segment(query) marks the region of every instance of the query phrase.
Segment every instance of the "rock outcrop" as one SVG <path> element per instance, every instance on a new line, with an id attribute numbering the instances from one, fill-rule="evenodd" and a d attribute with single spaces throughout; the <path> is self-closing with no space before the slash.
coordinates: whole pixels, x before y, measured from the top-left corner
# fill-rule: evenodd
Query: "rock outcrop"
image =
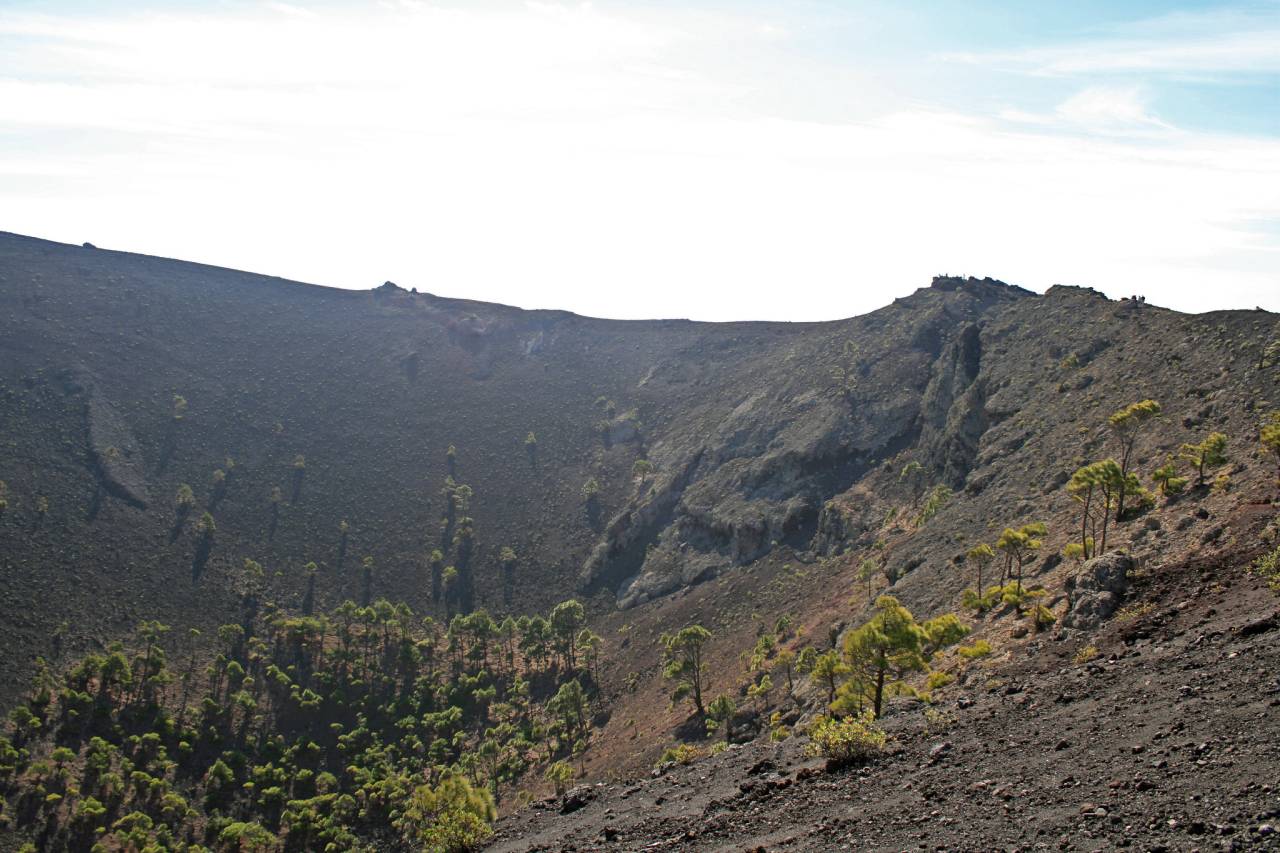
<path id="1" fill-rule="evenodd" d="M 1082 629 L 1095 629 L 1119 608 L 1129 585 L 1129 575 L 1134 565 L 1133 559 L 1125 553 L 1113 552 L 1086 561 L 1076 574 L 1067 579 L 1066 586 L 1069 597 L 1069 610 L 1062 623 L 1067 627 Z"/>
<path id="2" fill-rule="evenodd" d="M 979 377 L 982 355 L 981 322 L 990 312 L 1024 297 L 1027 292 L 988 280 L 946 278 L 828 337 L 786 354 L 797 365 L 776 383 L 730 401 L 717 416 L 696 418 L 687 429 L 674 430 L 655 442 L 649 454 L 660 470 L 680 472 L 621 508 L 583 568 L 585 583 L 610 579 L 621 607 L 636 605 L 759 558 L 783 544 L 797 551 L 841 549 L 873 524 L 851 501 L 830 502 L 878 467 L 914 446 L 930 480 L 960 485 L 973 467 L 980 437 L 987 428 L 984 385 Z M 642 554 L 632 547 L 638 539 L 645 539 Z M 830 365 L 826 371 L 813 371 L 814 362 Z M 760 367 L 776 372 L 776 363 Z"/>

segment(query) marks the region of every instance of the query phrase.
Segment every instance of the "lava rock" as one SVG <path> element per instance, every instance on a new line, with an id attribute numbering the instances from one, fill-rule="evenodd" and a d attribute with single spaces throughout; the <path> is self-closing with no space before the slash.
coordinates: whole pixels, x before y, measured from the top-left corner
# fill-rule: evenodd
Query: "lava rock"
<path id="1" fill-rule="evenodd" d="M 569 814 L 582 808 L 596 798 L 596 792 L 591 786 L 581 785 L 573 788 L 566 792 L 561 804 L 560 814 Z"/>
<path id="2" fill-rule="evenodd" d="M 1067 583 L 1071 604 L 1063 623 L 1067 627 L 1089 629 L 1098 627 L 1102 622 L 1118 609 L 1128 587 L 1129 574 L 1135 564 L 1128 554 L 1113 552 L 1091 559 L 1084 564 L 1078 573 L 1068 579 Z"/>

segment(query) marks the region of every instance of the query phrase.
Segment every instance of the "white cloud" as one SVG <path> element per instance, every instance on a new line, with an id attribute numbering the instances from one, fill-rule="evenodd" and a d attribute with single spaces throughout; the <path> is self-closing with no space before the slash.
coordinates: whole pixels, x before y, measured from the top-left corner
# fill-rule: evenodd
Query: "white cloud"
<path id="1" fill-rule="evenodd" d="M 1007 109 L 998 114 L 1006 121 L 1092 134 L 1128 136 L 1132 138 L 1166 134 L 1177 130 L 1150 110 L 1146 90 L 1139 86 L 1099 85 L 1084 88 L 1060 103 L 1049 113 L 1040 113 L 1023 110 Z"/>
<path id="2" fill-rule="evenodd" d="M 234 14 L 52 19 L 0 15 L 0 68 L 20 69 L 0 81 L 0 229 L 204 261 L 341 286 L 368 287 L 387 279 L 437 293 L 612 316 L 821 319 L 868 311 L 942 272 L 988 274 L 1040 289 L 1058 281 L 1085 284 L 1193 310 L 1277 299 L 1277 234 L 1256 226 L 1280 218 L 1280 146 L 1271 140 L 1165 131 L 1148 112 L 1140 89 L 1088 89 L 1019 131 L 1000 121 L 918 108 L 842 123 L 776 118 L 754 99 L 765 83 L 759 65 L 735 56 L 783 38 L 787 23 L 691 12 L 651 18 L 562 5 L 452 8 L 390 3 L 370 15 L 331 9 L 306 18 L 259 9 Z M 1076 133 L 1101 127 L 1154 129 L 1151 135 Z M 860 93 L 837 89 L 828 97 L 855 99 Z"/>
<path id="3" fill-rule="evenodd" d="M 1145 94 L 1140 87 L 1094 86 L 1078 92 L 1057 107 L 1057 113 L 1068 122 L 1086 127 L 1151 127 L 1169 129 L 1169 125 L 1158 118 L 1149 111 Z"/>
<path id="4" fill-rule="evenodd" d="M 1150 74 L 1179 76 L 1256 75 L 1280 73 L 1280 7 L 1273 4 L 1251 13 L 1223 10 L 1193 13 L 1178 13 L 1137 21 L 1094 37 L 1082 37 L 1063 43 L 1013 50 L 996 50 L 980 53 L 966 52 L 947 54 L 949 59 L 1055 76 L 1072 76 L 1090 74 Z"/>

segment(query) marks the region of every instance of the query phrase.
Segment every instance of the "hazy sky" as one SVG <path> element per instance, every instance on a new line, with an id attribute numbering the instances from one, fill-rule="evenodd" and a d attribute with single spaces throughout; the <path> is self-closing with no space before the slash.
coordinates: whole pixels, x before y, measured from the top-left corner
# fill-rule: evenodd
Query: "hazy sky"
<path id="1" fill-rule="evenodd" d="M 936 273 L 988 275 L 1038 290 L 1061 281 L 1189 310 L 1261 305 L 1280 311 L 1280 1 L 1231 4 L 1075 0 L 1071 2 L 892 0 L 869 2 L 350 2 L 4 2 L 0 6 L 0 230 L 229 266 L 336 286 L 368 289 L 388 279 L 434 293 L 605 316 L 716 319 L 828 319 L 865 312 L 923 285 Z"/>

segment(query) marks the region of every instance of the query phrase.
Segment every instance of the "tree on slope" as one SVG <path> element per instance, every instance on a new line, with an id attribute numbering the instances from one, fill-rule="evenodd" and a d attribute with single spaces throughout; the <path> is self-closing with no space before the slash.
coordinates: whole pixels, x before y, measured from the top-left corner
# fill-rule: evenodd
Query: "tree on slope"
<path id="1" fill-rule="evenodd" d="M 876 603 L 877 613 L 866 623 L 846 636 L 843 651 L 848 670 L 853 676 L 841 691 L 838 710 L 862 712 L 862 699 L 870 700 L 874 718 L 881 717 L 886 689 L 913 672 L 926 672 L 934 655 L 957 642 L 970 632 L 954 614 L 943 614 L 922 624 L 917 622 L 909 610 L 891 596 L 881 596 Z"/>
<path id="2" fill-rule="evenodd" d="M 1046 532 L 1046 526 L 1040 522 L 1033 522 L 1017 529 L 1005 528 L 995 547 L 1006 554 L 1009 568 L 1016 568 L 1015 579 L 1020 594 L 1024 565 L 1042 545 L 1042 538 Z"/>
<path id="3" fill-rule="evenodd" d="M 492 796 L 486 788 L 474 786 L 462 773 L 445 773 L 437 785 L 421 785 L 414 790 L 404 811 L 397 822 L 398 827 L 408 840 L 426 850 L 448 853 L 473 849 L 479 846 L 493 834 L 488 825 L 497 815 Z"/>
<path id="4" fill-rule="evenodd" d="M 868 685 L 874 717 L 878 718 L 882 714 L 885 686 L 891 680 L 899 680 L 910 672 L 923 671 L 926 667 L 923 647 L 925 638 L 924 633 L 909 611 L 891 596 L 881 596 L 876 603 L 877 614 L 866 623 L 846 636 L 844 644 L 844 654 L 848 667 Z"/>
<path id="5" fill-rule="evenodd" d="M 983 581 L 985 569 L 994 561 L 996 555 L 991 546 L 984 542 L 969 549 L 965 556 L 965 560 L 974 567 L 976 573 L 974 595 L 971 599 L 966 595 L 966 606 L 971 606 L 980 613 L 987 608 L 983 597 L 984 591 Z"/>
<path id="6" fill-rule="evenodd" d="M 663 634 L 660 639 L 663 647 L 663 674 L 665 678 L 674 681 L 676 685 L 671 695 L 672 703 L 677 702 L 687 697 L 691 699 L 699 717 L 706 717 L 706 711 L 702 697 L 705 680 L 706 665 L 703 661 L 703 648 L 712 636 L 711 632 L 701 625 L 691 625 L 673 634 Z"/>
<path id="7" fill-rule="evenodd" d="M 1111 458 L 1080 467 L 1067 484 L 1068 491 L 1082 506 L 1080 545 L 1085 559 L 1105 552 L 1107 531 L 1110 518 L 1110 509 L 1118 499 L 1118 494 L 1124 491 L 1126 478 L 1117 462 Z M 1100 525 L 1102 535 L 1097 534 Z"/>
<path id="8" fill-rule="evenodd" d="M 1149 399 L 1133 403 L 1114 413 L 1108 418 L 1108 425 L 1116 439 L 1120 452 L 1119 464 L 1123 481 L 1127 478 L 1134 460 L 1135 447 L 1145 427 L 1162 413 L 1160 404 L 1154 400 Z M 1117 498 L 1115 520 L 1119 523 L 1125 510 L 1125 496 L 1126 490 L 1122 489 Z"/>
<path id="9" fill-rule="evenodd" d="M 1219 432 L 1213 432 L 1203 441 L 1197 444 L 1184 443 L 1180 449 L 1179 456 L 1189 462 L 1197 471 L 1197 486 L 1202 486 L 1205 482 L 1205 468 L 1223 464 L 1227 459 L 1225 450 L 1227 442 L 1227 435 Z"/>

